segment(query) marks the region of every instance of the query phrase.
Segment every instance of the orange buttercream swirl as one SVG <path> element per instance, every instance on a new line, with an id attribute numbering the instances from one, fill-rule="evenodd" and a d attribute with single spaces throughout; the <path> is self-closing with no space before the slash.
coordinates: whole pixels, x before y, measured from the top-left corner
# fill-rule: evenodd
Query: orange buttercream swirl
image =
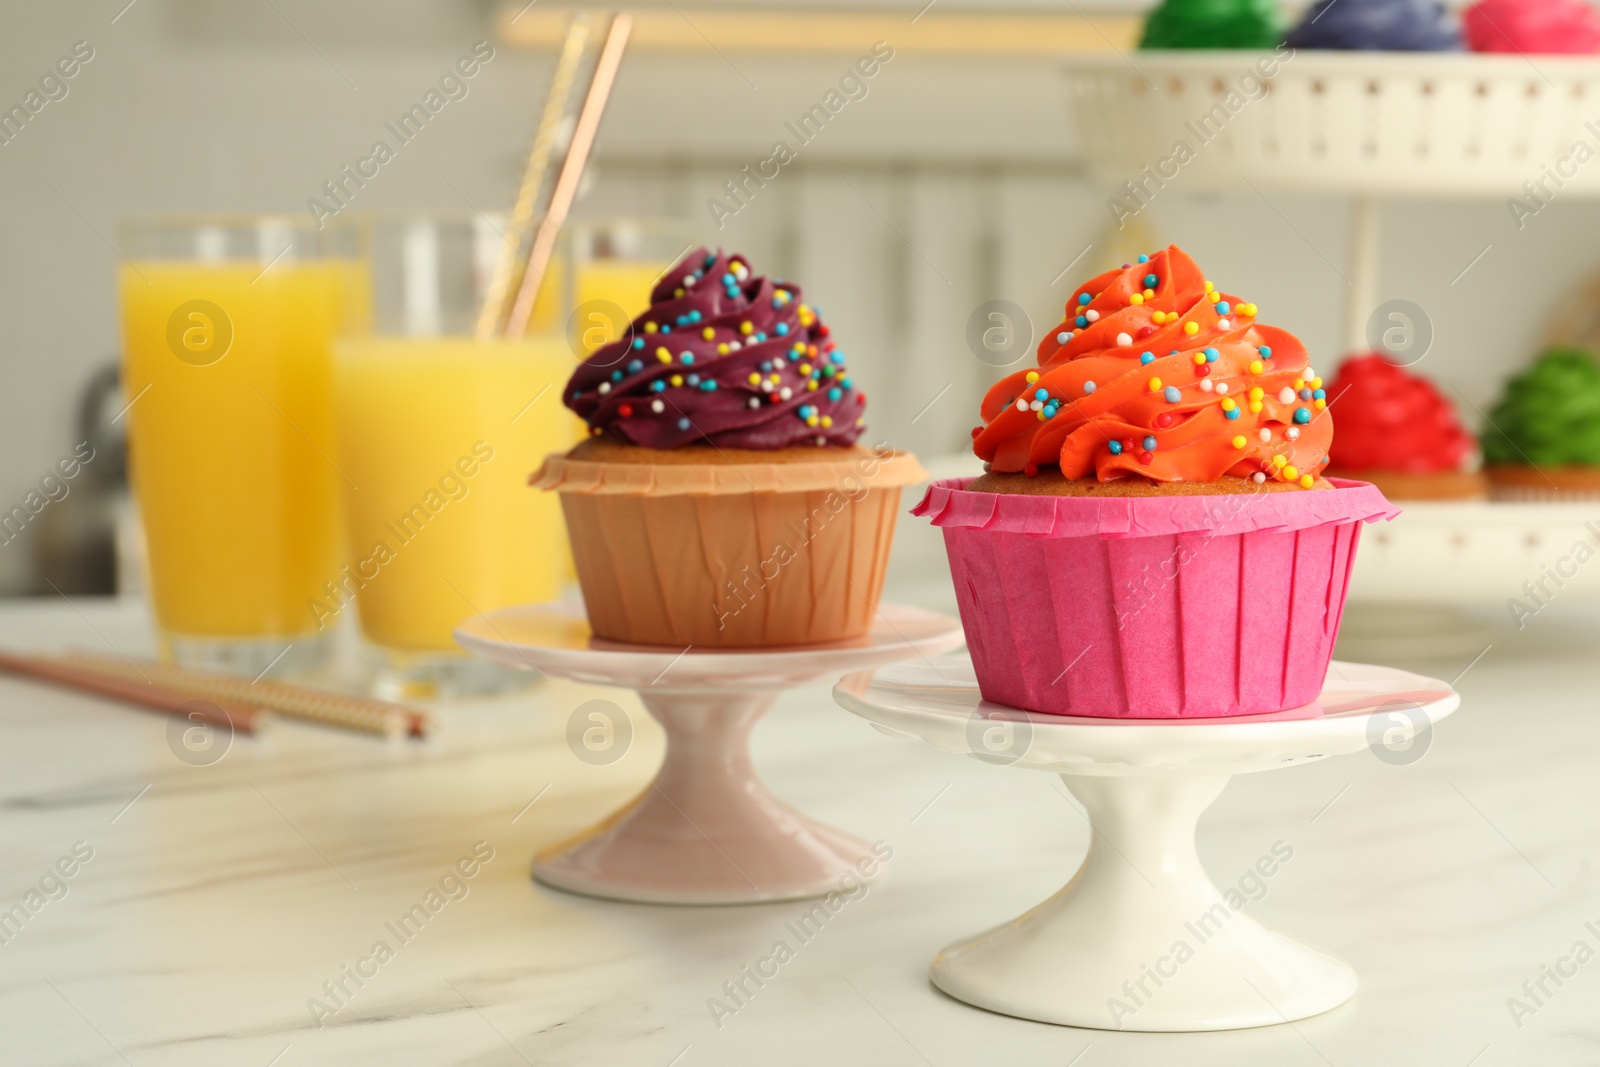
<path id="1" fill-rule="evenodd" d="M 1038 346 L 1039 369 L 1012 374 L 991 387 L 981 409 L 986 425 L 974 430 L 974 450 L 995 472 L 1034 472 L 1055 465 L 1070 479 L 1094 477 L 1103 482 L 1136 475 L 1160 482 L 1212 482 L 1225 475 L 1299 482 L 1308 488 L 1326 465 L 1333 429 L 1322 380 L 1309 368 L 1307 350 L 1293 334 L 1256 322 L 1256 307 L 1214 289 L 1191 259 L 1175 246 L 1092 279 L 1074 291 L 1065 320 Z"/>

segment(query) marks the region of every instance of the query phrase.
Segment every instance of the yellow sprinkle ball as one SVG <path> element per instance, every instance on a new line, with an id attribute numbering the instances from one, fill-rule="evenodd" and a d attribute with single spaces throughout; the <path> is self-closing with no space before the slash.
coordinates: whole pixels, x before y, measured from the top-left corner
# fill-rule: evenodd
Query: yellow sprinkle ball
<path id="1" fill-rule="evenodd" d="M 1313 405 L 1316 410 L 1320 411 L 1326 409 L 1326 400 L 1320 398 L 1313 401 Z"/>
<path id="2" fill-rule="evenodd" d="M 748 335 L 752 333 L 754 328 L 752 323 L 746 321 L 741 323 L 739 329 L 741 334 Z"/>
<path id="3" fill-rule="evenodd" d="M 1294 382 L 1294 389 L 1298 390 L 1306 388 L 1306 381 L 1302 378 L 1296 378 Z"/>
<path id="4" fill-rule="evenodd" d="M 807 382 L 807 387 L 808 391 L 816 391 L 819 387 L 819 382 L 815 380 L 811 380 Z"/>
<path id="5" fill-rule="evenodd" d="M 1145 297 L 1140 294 L 1137 293 L 1130 295 L 1129 300 L 1130 304 L 1135 306 L 1142 305 L 1144 302 Z"/>
<path id="6" fill-rule="evenodd" d="M 812 366 L 808 363 L 803 362 L 798 365 L 798 372 L 804 376 L 812 374 Z"/>
<path id="7" fill-rule="evenodd" d="M 669 363 L 673 360 L 670 353 L 665 347 L 661 347 L 656 350 L 656 356 L 661 363 Z"/>
<path id="8" fill-rule="evenodd" d="M 1290 465 L 1284 467 L 1282 472 L 1285 480 L 1292 481 L 1297 480 L 1300 476 L 1298 470 L 1294 466 Z"/>
<path id="9" fill-rule="evenodd" d="M 1262 387 L 1256 386 L 1249 390 L 1248 396 L 1251 401 L 1259 401 L 1264 399 L 1264 391 Z"/>
<path id="10" fill-rule="evenodd" d="M 1254 360 L 1249 365 L 1249 373 L 1256 375 L 1261 375 L 1264 371 L 1264 363 L 1260 360 Z"/>
<path id="11" fill-rule="evenodd" d="M 722 355 L 726 355 L 731 351 L 727 343 L 718 343 L 717 350 L 718 354 Z"/>
<path id="12" fill-rule="evenodd" d="M 1148 288 L 1143 291 L 1143 297 L 1146 299 L 1153 299 L 1155 295 L 1155 290 Z"/>
<path id="13" fill-rule="evenodd" d="M 1214 291 L 1209 291 L 1207 298 L 1210 302 L 1215 303 L 1220 302 L 1222 293 Z"/>
<path id="14" fill-rule="evenodd" d="M 670 379 L 670 384 L 675 387 L 682 386 L 684 378 L 680 375 L 673 375 Z"/>
<path id="15" fill-rule="evenodd" d="M 1224 411 L 1231 411 L 1235 410 L 1236 406 L 1235 402 L 1230 398 L 1224 398 L 1221 402 L 1221 406 Z"/>
<path id="16" fill-rule="evenodd" d="M 1030 384 L 1039 380 L 1039 373 L 1035 371 L 1028 371 L 1024 379 Z M 803 370 L 802 373 L 809 373 L 809 371 Z"/>
<path id="17" fill-rule="evenodd" d="M 832 420 L 831 416 L 821 416 L 821 425 L 825 428 L 831 428 L 832 424 Z"/>
<path id="18" fill-rule="evenodd" d="M 806 421 L 807 425 L 811 427 L 816 427 L 819 423 L 820 420 L 818 416 L 814 415 L 807 418 Z"/>
<path id="19" fill-rule="evenodd" d="M 1313 487 L 1315 481 L 1312 475 L 1307 474 L 1302 476 L 1299 480 L 1299 484 L 1303 487 L 1308 489 Z"/>
<path id="20" fill-rule="evenodd" d="M 1204 282 L 1204 290 L 1208 295 L 1214 291 L 1214 284 L 1208 280 Z"/>
<path id="21" fill-rule="evenodd" d="M 1152 377 L 1148 383 L 1148 390 L 1151 392 L 1159 392 L 1162 388 L 1162 383 L 1160 377 Z"/>
<path id="22" fill-rule="evenodd" d="M 1233 447 L 1237 449 L 1242 449 L 1246 446 L 1247 442 L 1246 438 L 1243 436 L 1235 436 L 1232 440 Z"/>
<path id="23" fill-rule="evenodd" d="M 707 340 L 710 340 L 714 338 L 715 332 L 712 327 L 705 327 L 702 332 L 702 337 Z"/>
<path id="24" fill-rule="evenodd" d="M 1287 459 L 1282 455 L 1275 455 L 1272 459 L 1272 465 L 1276 468 L 1284 467 L 1287 463 Z"/>
<path id="25" fill-rule="evenodd" d="M 1196 353 L 1193 359 L 1194 364 L 1197 366 L 1205 365 L 1207 361 L 1205 355 L 1202 353 Z"/>
<path id="26" fill-rule="evenodd" d="M 1195 322 L 1189 322 L 1184 325 L 1184 331 L 1187 336 L 1195 336 L 1199 331 L 1199 325 Z"/>
<path id="27" fill-rule="evenodd" d="M 646 322 L 644 329 L 646 333 L 655 334 L 658 330 L 658 324 L 654 322 Z"/>
<path id="28" fill-rule="evenodd" d="M 1252 414 L 1259 414 L 1263 409 L 1263 402 L 1258 400 L 1252 400 L 1249 404 L 1249 409 Z"/>
<path id="29" fill-rule="evenodd" d="M 1309 387 L 1315 390 L 1323 388 L 1323 378 L 1317 377 L 1311 380 Z"/>
<path id="30" fill-rule="evenodd" d="M 752 385 L 760 385 L 761 377 L 758 372 L 751 372 L 748 377 L 748 382 Z"/>
<path id="31" fill-rule="evenodd" d="M 675 297 L 679 298 L 683 297 L 685 293 L 685 289 L 681 288 L 676 289 L 674 293 Z"/>

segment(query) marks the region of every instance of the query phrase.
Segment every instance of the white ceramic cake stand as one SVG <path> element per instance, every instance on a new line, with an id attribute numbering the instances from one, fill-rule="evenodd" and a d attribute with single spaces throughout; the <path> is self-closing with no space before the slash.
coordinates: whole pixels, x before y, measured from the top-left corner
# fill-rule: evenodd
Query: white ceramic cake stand
<path id="1" fill-rule="evenodd" d="M 944 949 L 932 962 L 931 981 L 952 997 L 989 1010 L 1031 1020 L 1101 1029 L 1188 1031 L 1235 1029 L 1297 1020 L 1332 1009 L 1353 996 L 1357 976 L 1345 962 L 1265 929 L 1231 904 L 1207 877 L 1195 848 L 1196 821 L 1235 774 L 1270 770 L 1362 750 L 1378 739 L 1425 730 L 1459 706 L 1459 696 L 1441 682 L 1382 667 L 1335 663 L 1318 704 L 1297 711 L 1233 720 L 1102 720 L 1033 714 L 983 702 L 965 653 L 850 675 L 835 688 L 837 702 L 891 736 L 918 738 L 940 750 L 1058 774 L 1087 810 L 1093 830 L 1087 856 L 1067 887 L 1020 918 Z"/>
<path id="2" fill-rule="evenodd" d="M 576 837 L 538 852 L 532 862 L 533 877 L 551 886 L 592 896 L 649 903 L 704 905 L 786 900 L 826 894 L 872 850 L 865 842 L 815 822 L 773 796 L 756 776 L 749 753 L 749 732 L 782 691 L 908 657 L 939 655 L 963 643 L 957 619 L 909 607 L 883 605 L 869 634 L 859 642 L 743 651 L 705 651 L 619 644 L 594 638 L 582 614 L 555 607 L 528 606 L 501 610 L 463 623 L 454 636 L 465 649 L 495 663 L 577 681 L 634 689 L 666 734 L 666 753 L 657 777 L 635 800 Z"/>

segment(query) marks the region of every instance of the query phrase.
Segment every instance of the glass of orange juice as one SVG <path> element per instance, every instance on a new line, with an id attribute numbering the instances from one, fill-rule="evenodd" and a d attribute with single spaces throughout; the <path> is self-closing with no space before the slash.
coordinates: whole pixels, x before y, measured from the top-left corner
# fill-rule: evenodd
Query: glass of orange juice
<path id="1" fill-rule="evenodd" d="M 651 290 L 667 269 L 695 246 L 694 236 L 686 227 L 668 220 L 637 218 L 586 218 L 573 222 L 568 248 L 570 264 L 573 309 L 568 319 L 569 342 L 579 353 L 586 354 L 624 333 L 633 318 L 649 306 Z"/>
<path id="2" fill-rule="evenodd" d="M 472 333 L 502 237 L 492 220 L 412 217 L 368 220 L 363 227 L 373 287 L 373 328 L 351 332 L 336 342 L 334 367 L 338 463 L 351 477 L 342 489 L 349 572 L 343 588 L 322 607 L 332 616 L 354 603 L 375 667 L 374 687 L 381 696 L 422 698 L 486 692 L 527 678 L 462 655 L 451 634 L 459 621 L 506 606 L 550 601 L 562 593 L 568 562 L 564 527 L 555 495 L 538 493 L 526 484 L 547 453 L 570 448 L 582 426 L 561 406 L 560 393 L 577 359 L 555 329 L 516 340 L 477 340 Z M 532 320 L 559 324 L 560 286 L 547 285 Z"/>
<path id="3" fill-rule="evenodd" d="M 181 664 L 254 675 L 317 668 L 327 656 L 331 637 L 309 606 L 340 573 L 343 557 L 339 530 L 338 485 L 348 476 L 334 464 L 331 340 L 334 333 L 367 317 L 367 286 L 352 234 L 317 230 L 310 221 L 279 217 L 228 216 L 140 222 L 123 228 L 126 256 L 119 278 L 131 475 L 145 530 L 152 604 L 165 656 Z"/>

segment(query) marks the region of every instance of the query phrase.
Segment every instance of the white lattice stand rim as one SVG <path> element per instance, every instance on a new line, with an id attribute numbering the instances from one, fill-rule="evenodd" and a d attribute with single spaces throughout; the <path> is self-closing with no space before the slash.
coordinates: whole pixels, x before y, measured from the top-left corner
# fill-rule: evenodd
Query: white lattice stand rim
<path id="1" fill-rule="evenodd" d="M 931 965 L 932 982 L 952 997 L 991 1011 L 1037 1021 L 1091 1028 L 1165 1032 L 1237 1029 L 1293 1021 L 1334 1009 L 1355 994 L 1356 974 L 1345 962 L 1265 929 L 1212 885 L 1195 848 L 1195 822 L 1235 774 L 1263 771 L 1360 751 L 1376 743 L 1395 763 L 1460 702 L 1448 684 L 1387 668 L 1335 663 L 1317 706 L 1249 719 L 1171 721 L 1082 719 L 1033 714 L 982 702 L 968 658 L 962 653 L 848 676 L 834 690 L 840 704 L 891 736 L 917 738 L 939 749 L 991 762 L 1058 773 L 1086 809 L 1094 832 L 1080 870 L 1059 893 L 1015 920 L 944 948 Z"/>

